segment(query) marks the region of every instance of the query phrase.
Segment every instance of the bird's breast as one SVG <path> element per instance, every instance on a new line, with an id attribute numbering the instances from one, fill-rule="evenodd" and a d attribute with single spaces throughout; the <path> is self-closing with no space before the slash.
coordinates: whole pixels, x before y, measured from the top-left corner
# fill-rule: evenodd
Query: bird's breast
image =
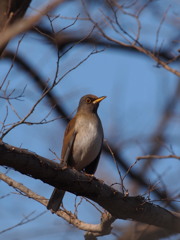
<path id="1" fill-rule="evenodd" d="M 75 127 L 77 134 L 74 142 L 73 149 L 73 156 L 74 166 L 77 170 L 81 170 L 87 166 L 94 160 L 95 160 L 101 150 L 103 138 L 103 132 L 100 120 L 98 120 L 98 118 L 87 119 L 83 119 L 83 118 L 78 120 Z"/>

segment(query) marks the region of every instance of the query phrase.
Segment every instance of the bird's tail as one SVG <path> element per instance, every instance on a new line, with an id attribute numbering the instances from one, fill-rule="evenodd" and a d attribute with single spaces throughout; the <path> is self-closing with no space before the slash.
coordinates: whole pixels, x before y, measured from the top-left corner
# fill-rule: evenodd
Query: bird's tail
<path id="1" fill-rule="evenodd" d="M 47 209 L 52 211 L 53 212 L 59 211 L 58 210 L 62 202 L 63 196 L 64 198 L 65 191 L 57 189 L 58 188 L 54 188 L 54 190 L 51 196 L 47 205 Z"/>

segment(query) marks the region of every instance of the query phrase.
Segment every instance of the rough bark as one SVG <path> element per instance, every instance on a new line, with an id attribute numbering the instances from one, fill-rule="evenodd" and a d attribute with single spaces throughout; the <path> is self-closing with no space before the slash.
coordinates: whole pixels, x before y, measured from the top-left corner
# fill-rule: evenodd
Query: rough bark
<path id="1" fill-rule="evenodd" d="M 148 202 L 140 196 L 134 197 L 126 197 L 118 191 L 95 178 L 90 176 L 88 176 L 73 169 L 65 168 L 64 169 L 60 168 L 59 164 L 53 162 L 47 159 L 25 149 L 17 148 L 1 142 L 0 145 L 0 165 L 2 165 L 13 168 L 22 173 L 30 176 L 36 179 L 39 179 L 46 183 L 58 188 L 68 191 L 77 195 L 84 196 L 94 201 L 104 208 L 116 218 L 125 219 L 129 219 L 160 227 L 165 228 L 173 232 L 180 232 L 180 217 L 178 213 L 171 212 L 157 205 Z"/>

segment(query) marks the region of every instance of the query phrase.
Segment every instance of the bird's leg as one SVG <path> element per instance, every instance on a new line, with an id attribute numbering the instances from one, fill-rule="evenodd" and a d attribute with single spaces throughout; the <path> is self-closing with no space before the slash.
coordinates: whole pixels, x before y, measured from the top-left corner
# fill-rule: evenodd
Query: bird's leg
<path id="1" fill-rule="evenodd" d="M 63 169 L 67 168 L 67 163 L 65 161 L 61 160 L 60 165 L 61 168 Z"/>

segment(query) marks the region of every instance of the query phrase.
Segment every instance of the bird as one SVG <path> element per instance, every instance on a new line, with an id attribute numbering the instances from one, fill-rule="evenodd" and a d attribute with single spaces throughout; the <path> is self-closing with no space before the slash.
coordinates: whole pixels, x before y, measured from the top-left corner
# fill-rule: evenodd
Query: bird
<path id="1" fill-rule="evenodd" d="M 63 144 L 61 154 L 61 161 L 60 165 L 69 167 L 75 169 L 79 171 L 83 171 L 85 174 L 94 175 L 97 168 L 101 153 L 102 149 L 104 136 L 102 124 L 100 119 L 97 113 L 97 110 L 101 101 L 106 98 L 106 96 L 98 97 L 91 94 L 87 94 L 80 99 L 77 111 L 74 117 L 70 121 L 67 126 L 64 135 Z M 52 211 L 53 213 L 58 211 L 62 202 L 65 192 L 64 190 L 59 189 L 55 188 L 51 196 L 47 205 L 47 209 Z"/>

